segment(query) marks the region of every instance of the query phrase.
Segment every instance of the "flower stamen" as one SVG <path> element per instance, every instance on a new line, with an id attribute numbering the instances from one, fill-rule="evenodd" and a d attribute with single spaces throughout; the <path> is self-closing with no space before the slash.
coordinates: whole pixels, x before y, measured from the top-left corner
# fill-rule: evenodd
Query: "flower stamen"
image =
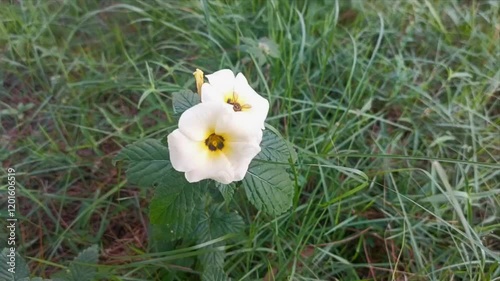
<path id="1" fill-rule="evenodd" d="M 212 133 L 204 142 L 210 151 L 214 151 L 221 150 L 224 148 L 224 143 L 225 139 L 221 136 L 217 135 L 214 133 Z"/>

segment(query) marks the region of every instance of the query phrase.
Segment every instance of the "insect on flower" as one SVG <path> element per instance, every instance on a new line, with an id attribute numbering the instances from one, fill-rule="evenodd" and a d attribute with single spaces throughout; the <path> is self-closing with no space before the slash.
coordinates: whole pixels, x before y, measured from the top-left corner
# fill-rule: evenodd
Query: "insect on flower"
<path id="1" fill-rule="evenodd" d="M 238 114 L 237 117 L 243 116 L 247 116 L 258 121 L 262 129 L 264 129 L 264 122 L 267 116 L 269 109 L 269 102 L 261 96 L 249 85 L 247 80 L 243 74 L 239 73 L 235 76 L 231 70 L 227 69 L 223 69 L 206 76 L 208 83 L 204 83 L 201 88 L 201 98 L 202 102 L 219 102 L 224 104 Z"/>

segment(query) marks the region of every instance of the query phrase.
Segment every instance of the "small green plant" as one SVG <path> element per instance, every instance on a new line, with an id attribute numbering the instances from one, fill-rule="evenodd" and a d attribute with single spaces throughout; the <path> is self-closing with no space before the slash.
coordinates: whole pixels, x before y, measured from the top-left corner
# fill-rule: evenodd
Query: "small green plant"
<path id="1" fill-rule="evenodd" d="M 30 277 L 30 271 L 24 259 L 18 254 L 14 252 L 15 257 L 12 253 L 8 248 L 4 248 L 0 254 L 0 280 L 5 281 L 90 281 L 95 280 L 97 273 L 97 265 L 99 254 L 99 250 L 96 244 L 80 252 L 69 264 L 66 268 L 52 275 L 52 279 L 46 279 L 39 277 Z"/>
<path id="2" fill-rule="evenodd" d="M 235 76 L 231 70 L 221 70 L 207 76 L 209 83 L 203 83 L 203 73 L 198 70 L 194 73 L 196 80 L 198 94 L 186 90 L 173 94 L 173 105 L 175 113 L 179 116 L 178 128 L 168 135 L 168 147 L 161 140 L 146 139 L 127 146 L 116 156 L 115 161 L 124 160 L 127 164 L 127 178 L 130 183 L 143 187 L 153 187 L 155 191 L 149 207 L 149 219 L 159 234 L 154 236 L 166 241 L 191 240 L 205 245 L 208 251 L 199 258 L 203 271 L 202 278 L 206 280 L 219 280 L 227 278 L 224 269 L 224 240 L 219 238 L 242 231 L 245 224 L 242 217 L 228 207 L 236 188 L 243 188 L 249 201 L 259 210 L 275 216 L 287 211 L 292 205 L 294 190 L 293 176 L 290 169 L 297 159 L 297 155 L 286 140 L 272 127 L 264 124 L 269 108 L 268 101 L 255 92 L 241 73 Z M 211 190 L 218 190 L 218 194 L 214 194 Z"/>

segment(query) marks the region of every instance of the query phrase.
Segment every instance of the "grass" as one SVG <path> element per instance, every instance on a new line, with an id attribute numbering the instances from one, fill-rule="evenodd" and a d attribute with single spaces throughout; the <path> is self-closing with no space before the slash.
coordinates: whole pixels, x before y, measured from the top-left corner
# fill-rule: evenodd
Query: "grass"
<path id="1" fill-rule="evenodd" d="M 15 167 L 18 178 L 18 251 L 27 259 L 33 275 L 47 278 L 67 265 L 81 250 L 93 244 L 100 245 L 100 280 L 198 280 L 195 258 L 204 252 L 200 245 L 153 245 L 148 238 L 147 207 L 152 192 L 126 184 L 122 167 L 114 167 L 111 160 L 122 147 L 146 136 L 163 140 L 177 126 L 171 110 L 171 92 L 195 87 L 191 72 L 200 67 L 208 74 L 224 67 L 244 72 L 254 88 L 272 103 L 268 122 L 280 130 L 299 152 L 298 179 L 293 210 L 275 218 L 259 213 L 249 204 L 241 190 L 236 195 L 234 205 L 247 223 L 244 237 L 227 243 L 226 270 L 234 280 L 500 280 L 500 162 L 500 44 L 500 4 L 496 1 L 174 1 L 3 1 L 0 5 L 0 83 L 1 159 L 4 168 Z M 264 36 L 276 43 L 277 57 L 263 55 L 256 42 Z"/>

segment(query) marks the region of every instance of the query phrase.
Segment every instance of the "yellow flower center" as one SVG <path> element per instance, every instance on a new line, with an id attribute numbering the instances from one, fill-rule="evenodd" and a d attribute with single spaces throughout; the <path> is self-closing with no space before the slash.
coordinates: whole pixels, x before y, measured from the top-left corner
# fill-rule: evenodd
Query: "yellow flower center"
<path id="1" fill-rule="evenodd" d="M 226 100 L 227 103 L 232 105 L 235 112 L 237 112 L 241 111 L 245 109 L 250 109 L 251 107 L 251 105 L 247 104 L 241 104 L 241 101 L 239 101 L 238 96 L 237 94 L 233 92 L 232 97 L 228 97 Z"/>
<path id="2" fill-rule="evenodd" d="M 224 143 L 225 139 L 221 136 L 217 135 L 214 133 L 208 136 L 208 137 L 205 141 L 205 145 L 207 146 L 210 151 L 214 151 L 221 150 L 224 148 Z"/>

